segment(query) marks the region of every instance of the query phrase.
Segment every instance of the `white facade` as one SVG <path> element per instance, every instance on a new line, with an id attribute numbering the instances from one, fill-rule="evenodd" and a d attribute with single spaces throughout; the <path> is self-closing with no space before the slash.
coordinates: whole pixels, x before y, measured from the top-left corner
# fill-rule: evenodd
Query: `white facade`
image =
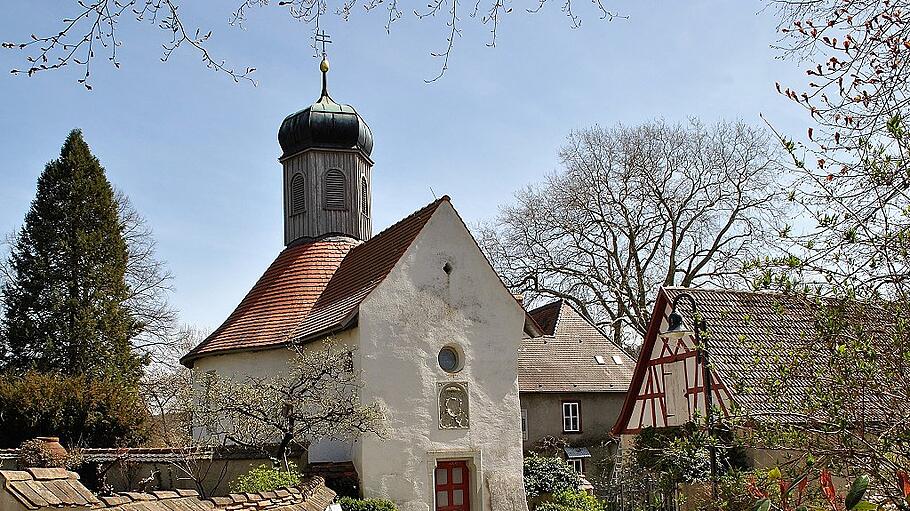
<path id="1" fill-rule="evenodd" d="M 355 347 L 355 368 L 362 376 L 361 400 L 381 403 L 387 411 L 388 438 L 367 435 L 350 446 L 324 443 L 311 448 L 311 461 L 352 460 L 357 468 L 365 497 L 390 498 L 403 511 L 424 511 L 435 509 L 434 470 L 441 460 L 465 460 L 470 471 L 470 510 L 475 511 L 523 511 L 527 509 L 522 478 L 522 442 L 517 374 L 518 347 L 524 332 L 525 312 L 499 280 L 449 201 L 443 201 L 390 273 L 360 304 L 357 326 L 334 337 Z M 229 375 L 262 374 L 284 369 L 290 353 L 285 348 L 203 357 L 195 361 L 194 369 Z M 463 383 L 468 393 L 468 422 L 465 429 L 441 429 L 438 397 L 441 383 Z M 460 371 L 448 374 L 437 363 L 437 354 L 446 346 L 454 347 L 464 358 Z"/>
<path id="2" fill-rule="evenodd" d="M 361 305 L 359 322 L 360 356 L 364 380 L 363 399 L 380 401 L 388 408 L 391 433 L 389 439 L 363 438 L 354 454 L 365 494 L 393 499 L 403 511 L 423 511 L 434 508 L 433 473 L 437 459 L 466 459 L 471 469 L 472 510 L 512 510 L 526 507 L 522 479 L 522 443 L 517 373 L 518 348 L 523 333 L 525 313 L 499 279 L 449 202 L 443 202 L 390 274 Z M 445 431 L 439 428 L 438 382 L 466 382 L 469 396 L 469 428 Z M 464 353 L 464 367 L 454 375 L 444 372 L 436 361 L 440 349 L 452 345 Z M 452 272 L 443 270 L 448 263 Z"/>

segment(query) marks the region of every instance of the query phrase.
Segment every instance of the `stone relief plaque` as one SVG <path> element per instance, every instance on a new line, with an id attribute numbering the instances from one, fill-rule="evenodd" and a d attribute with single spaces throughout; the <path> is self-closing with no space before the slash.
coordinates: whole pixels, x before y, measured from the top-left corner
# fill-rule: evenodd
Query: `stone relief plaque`
<path id="1" fill-rule="evenodd" d="M 461 382 L 437 383 L 438 395 L 439 419 L 439 429 L 469 429 L 469 407 L 467 383 Z"/>

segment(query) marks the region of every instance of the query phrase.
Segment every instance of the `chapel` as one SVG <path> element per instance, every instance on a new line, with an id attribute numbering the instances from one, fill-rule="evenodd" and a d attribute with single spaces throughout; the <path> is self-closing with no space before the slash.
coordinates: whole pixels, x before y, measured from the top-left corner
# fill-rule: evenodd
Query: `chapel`
<path id="1" fill-rule="evenodd" d="M 180 360 L 191 369 L 234 377 L 283 371 L 291 355 L 287 345 L 337 342 L 353 348 L 353 368 L 361 380 L 360 400 L 380 403 L 387 413 L 387 438 L 369 435 L 352 442 L 323 441 L 311 444 L 309 462 L 352 462 L 364 497 L 391 499 L 402 511 L 526 511 L 522 475 L 522 440 L 518 377 L 518 352 L 522 339 L 542 334 L 540 329 L 498 277 L 447 196 L 443 196 L 375 235 L 372 231 L 373 133 L 355 108 L 335 102 L 328 92 L 328 60 L 322 59 L 322 92 L 313 104 L 284 118 L 278 133 L 283 192 L 284 248 L 222 325 Z"/>

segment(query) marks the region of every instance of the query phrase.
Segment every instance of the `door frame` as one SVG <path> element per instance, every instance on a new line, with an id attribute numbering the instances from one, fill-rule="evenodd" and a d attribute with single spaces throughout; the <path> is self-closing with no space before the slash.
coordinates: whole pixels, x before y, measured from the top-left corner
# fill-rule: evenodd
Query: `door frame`
<path id="1" fill-rule="evenodd" d="M 436 511 L 436 495 L 435 472 L 438 462 L 449 461 L 465 461 L 468 468 L 469 474 L 469 499 L 470 511 L 485 511 L 482 489 L 482 459 L 480 451 L 456 451 L 429 451 L 427 463 L 428 489 L 430 489 L 429 502 L 431 511 Z"/>

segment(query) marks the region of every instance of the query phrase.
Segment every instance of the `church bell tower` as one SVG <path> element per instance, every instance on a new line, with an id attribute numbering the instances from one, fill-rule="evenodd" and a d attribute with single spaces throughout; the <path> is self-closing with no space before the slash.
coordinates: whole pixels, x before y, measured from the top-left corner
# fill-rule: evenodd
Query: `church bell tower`
<path id="1" fill-rule="evenodd" d="M 323 59 L 320 65 L 322 76 L 322 92 L 318 100 L 308 107 L 285 118 L 279 130 L 278 137 L 283 153 L 279 160 L 283 167 L 284 236 L 286 245 L 301 241 L 309 241 L 330 236 L 345 236 L 364 241 L 371 237 L 371 178 L 373 137 L 370 129 L 353 107 L 335 102 L 328 93 L 327 86 L 328 61 L 323 50 Z"/>

